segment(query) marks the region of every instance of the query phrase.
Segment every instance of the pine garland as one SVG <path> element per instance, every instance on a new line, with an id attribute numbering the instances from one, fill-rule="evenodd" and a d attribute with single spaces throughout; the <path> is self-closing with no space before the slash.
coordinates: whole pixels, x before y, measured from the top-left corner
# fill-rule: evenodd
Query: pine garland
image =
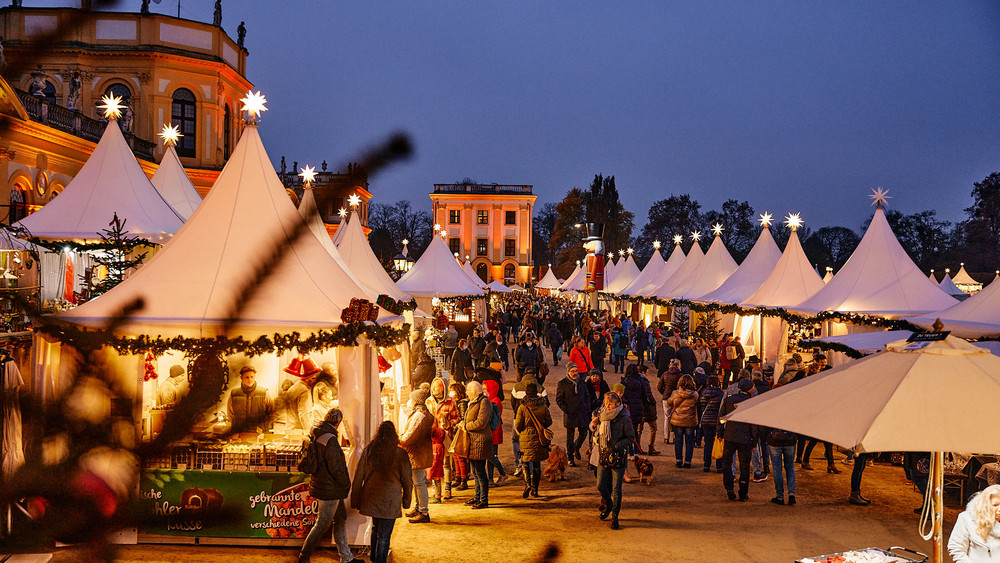
<path id="1" fill-rule="evenodd" d="M 865 356 L 862 352 L 841 343 L 812 340 L 804 340 L 799 342 L 799 347 L 804 348 L 817 348 L 823 350 L 835 351 L 843 353 L 853 359 L 859 359 Z"/>

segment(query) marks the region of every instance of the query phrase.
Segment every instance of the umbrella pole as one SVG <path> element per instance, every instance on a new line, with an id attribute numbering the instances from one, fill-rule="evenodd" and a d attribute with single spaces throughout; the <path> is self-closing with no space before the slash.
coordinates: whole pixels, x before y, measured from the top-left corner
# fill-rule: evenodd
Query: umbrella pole
<path id="1" fill-rule="evenodd" d="M 932 545 L 932 559 L 933 563 L 943 563 L 943 543 L 942 539 L 943 515 L 943 452 L 933 452 L 932 456 L 933 474 L 933 504 L 932 508 L 933 512 Z"/>

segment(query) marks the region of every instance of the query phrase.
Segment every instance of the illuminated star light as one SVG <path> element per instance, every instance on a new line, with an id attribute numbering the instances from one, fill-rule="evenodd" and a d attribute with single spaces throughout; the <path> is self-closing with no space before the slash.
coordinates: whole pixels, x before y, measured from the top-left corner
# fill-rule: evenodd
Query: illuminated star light
<path id="1" fill-rule="evenodd" d="M 792 213 L 787 216 L 785 223 L 793 231 L 798 229 L 804 223 L 799 213 Z"/>
<path id="2" fill-rule="evenodd" d="M 314 182 L 316 175 L 315 168 L 307 165 L 301 169 L 299 176 L 301 176 L 305 185 L 310 186 Z"/>
<path id="3" fill-rule="evenodd" d="M 122 96 L 106 95 L 102 97 L 102 103 L 99 107 L 104 113 L 105 119 L 117 119 L 121 117 L 124 106 L 121 104 L 122 100 Z"/>
<path id="4" fill-rule="evenodd" d="M 717 223 L 711 227 L 714 235 L 719 237 L 724 229 L 723 226 L 719 223 Z"/>
<path id="5" fill-rule="evenodd" d="M 164 124 L 160 133 L 159 134 L 163 142 L 165 147 L 174 146 L 176 145 L 182 135 L 179 130 L 179 126 Z"/>
<path id="6" fill-rule="evenodd" d="M 433 232 L 437 232 L 441 229 L 441 225 L 439 224 L 434 224 L 433 230 L 435 231 Z"/>
<path id="7" fill-rule="evenodd" d="M 403 239 L 402 242 L 402 243 L 404 246 L 408 245 L 409 241 L 407 239 Z"/>
<path id="8" fill-rule="evenodd" d="M 762 227 L 770 227 L 773 217 L 769 212 L 760 213 L 760 217 L 759 221 Z"/>
<path id="9" fill-rule="evenodd" d="M 887 206 L 887 200 L 892 198 L 888 196 L 889 190 L 878 187 L 872 190 L 872 195 L 868 196 L 873 200 L 873 205 L 877 205 L 877 208 L 881 208 Z"/>
<path id="10" fill-rule="evenodd" d="M 693 231 L 691 234 L 691 238 L 695 241 L 700 241 L 701 235 L 700 231 Z"/>
<path id="11" fill-rule="evenodd" d="M 348 199 L 348 203 L 351 208 L 358 207 L 361 201 L 361 198 L 356 194 L 352 194 Z"/>
<path id="12" fill-rule="evenodd" d="M 339 209 L 338 214 L 341 218 L 345 217 L 347 214 L 347 210 L 343 207 Z"/>
<path id="13" fill-rule="evenodd" d="M 630 255 L 631 255 L 634 253 L 634 249 L 630 247 L 625 251 Z"/>
<path id="14" fill-rule="evenodd" d="M 653 248 L 657 250 L 659 250 L 661 247 L 661 243 L 659 240 L 655 240 L 654 242 L 653 240 Z"/>
<path id="15" fill-rule="evenodd" d="M 619 251 L 619 258 L 623 258 L 625 255 L 626 251 L 623 249 Z"/>
<path id="16" fill-rule="evenodd" d="M 265 106 L 267 102 L 266 98 L 259 92 L 248 91 L 245 97 L 240 99 L 243 104 L 242 111 L 247 112 L 249 117 L 254 119 L 259 118 L 261 112 L 268 110 Z"/>
<path id="17" fill-rule="evenodd" d="M 680 245 L 683 241 L 683 236 L 679 234 L 678 234 L 673 237 L 673 241 L 674 243 Z"/>

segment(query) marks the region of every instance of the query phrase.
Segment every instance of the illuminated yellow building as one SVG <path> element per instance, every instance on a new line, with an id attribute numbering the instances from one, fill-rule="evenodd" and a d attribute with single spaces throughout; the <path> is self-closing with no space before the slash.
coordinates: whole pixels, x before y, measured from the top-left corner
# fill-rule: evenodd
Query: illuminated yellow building
<path id="1" fill-rule="evenodd" d="M 163 153 L 163 147 L 152 142 L 163 123 L 179 125 L 184 136 L 175 148 L 194 185 L 203 196 L 213 184 L 238 139 L 242 127 L 238 100 L 253 86 L 245 77 L 247 50 L 218 26 L 159 14 L 102 12 L 88 18 L 74 8 L 29 8 L 11 6 L 0 8 L 0 28 L 7 65 L 4 72 L 5 115 L 15 114 L 12 127 L 0 140 L 0 190 L 0 201 L 38 207 L 55 195 L 80 169 L 105 128 L 96 107 L 103 94 L 122 95 L 128 108 L 120 123 L 133 150 L 145 170 L 151 175 Z M 38 46 L 34 43 L 64 25 L 68 33 Z"/>
<path id="2" fill-rule="evenodd" d="M 315 178 L 312 184 L 318 210 L 329 234 L 333 237 L 342 221 L 346 218 L 346 212 L 350 210 L 349 197 L 357 194 L 359 203 L 354 212 L 358 213 L 362 225 L 366 234 L 370 232 L 368 225 L 369 208 L 372 195 L 369 191 L 367 171 L 359 164 L 348 164 L 346 171 L 327 171 L 327 164 L 324 160 L 315 174 Z M 303 181 L 299 173 L 301 169 L 299 162 L 293 162 L 291 169 L 287 168 L 284 156 L 277 174 L 297 206 L 302 193 Z"/>
<path id="3" fill-rule="evenodd" d="M 533 208 L 536 198 L 530 185 L 464 184 L 435 184 L 431 194 L 433 222 L 445 230 L 449 248 L 464 260 L 467 255 L 476 273 L 486 282 L 500 280 L 507 284 L 529 284 L 532 271 L 532 224 Z"/>

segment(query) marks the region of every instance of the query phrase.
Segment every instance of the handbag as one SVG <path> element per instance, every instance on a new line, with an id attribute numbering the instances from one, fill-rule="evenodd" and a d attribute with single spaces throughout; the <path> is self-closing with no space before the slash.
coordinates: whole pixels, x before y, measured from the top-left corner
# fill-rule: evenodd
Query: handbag
<path id="1" fill-rule="evenodd" d="M 523 406 L 532 420 L 532 422 L 535 427 L 541 447 L 547 447 L 551 444 L 553 437 L 553 431 L 542 426 L 532 410 L 526 406 Z"/>
<path id="2" fill-rule="evenodd" d="M 601 448 L 599 460 L 600 465 L 610 468 L 624 468 L 627 464 L 627 455 L 625 449 L 609 448 Z"/>
<path id="3" fill-rule="evenodd" d="M 714 459 L 720 459 L 723 457 L 724 443 L 724 439 L 716 436 L 713 446 L 711 456 Z"/>
<path id="4" fill-rule="evenodd" d="M 502 363 L 498 361 L 493 361 L 495 362 L 490 362 L 488 367 L 498 372 L 503 370 L 503 363 Z"/>
<path id="5" fill-rule="evenodd" d="M 546 362 L 542 362 L 539 367 L 539 371 L 540 375 L 544 378 L 545 377 L 549 374 L 549 367 Z"/>
<path id="6" fill-rule="evenodd" d="M 462 457 L 468 457 L 470 448 L 470 444 L 468 432 L 463 425 L 457 428 L 450 448 L 449 453 Z"/>

